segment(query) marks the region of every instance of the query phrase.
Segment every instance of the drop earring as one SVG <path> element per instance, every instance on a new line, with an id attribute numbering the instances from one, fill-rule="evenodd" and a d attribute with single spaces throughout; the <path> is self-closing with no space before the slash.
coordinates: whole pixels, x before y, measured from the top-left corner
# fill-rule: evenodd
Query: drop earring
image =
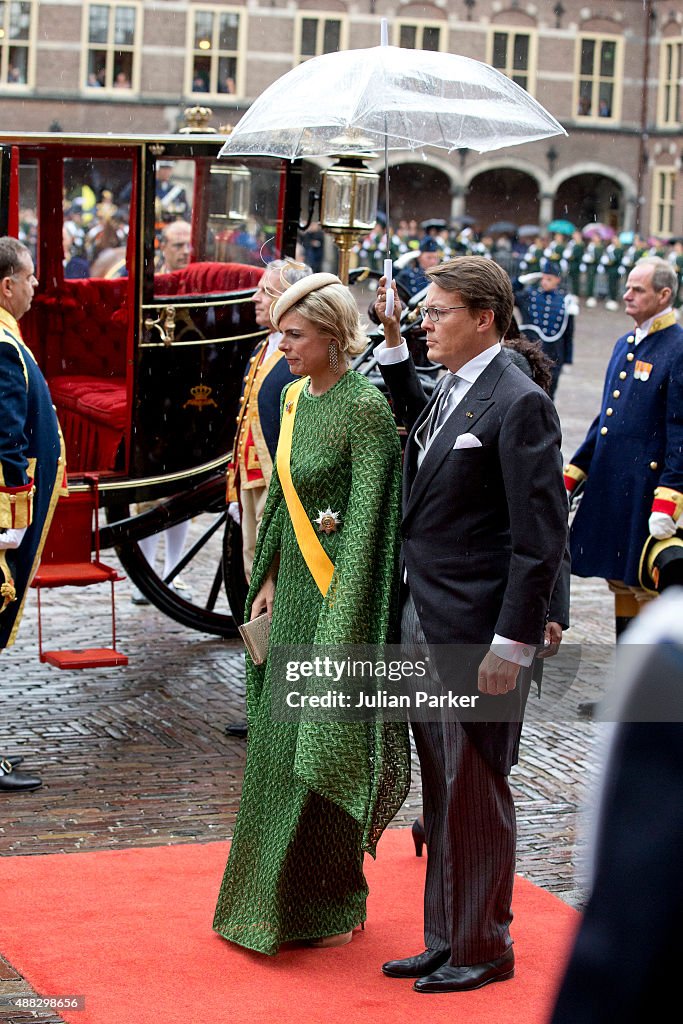
<path id="1" fill-rule="evenodd" d="M 336 342 L 332 341 L 329 345 L 328 352 L 330 369 L 334 375 L 338 374 L 339 366 L 339 350 Z"/>

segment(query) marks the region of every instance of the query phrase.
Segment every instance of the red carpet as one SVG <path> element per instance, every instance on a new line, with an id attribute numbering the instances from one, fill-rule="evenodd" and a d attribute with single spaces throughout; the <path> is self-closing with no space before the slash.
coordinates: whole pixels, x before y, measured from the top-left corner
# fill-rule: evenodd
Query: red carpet
<path id="1" fill-rule="evenodd" d="M 85 995 L 85 1011 L 59 1011 L 69 1024 L 182 1024 L 236 1022 L 240 1024 L 355 1024 L 369 1021 L 408 1024 L 422 1020 L 466 1024 L 544 1024 L 578 915 L 558 899 L 519 878 L 515 888 L 513 933 L 517 965 L 516 979 L 466 994 L 420 995 L 411 991 L 411 982 L 387 979 L 378 970 L 384 960 L 422 950 L 421 905 L 425 860 L 415 858 L 408 830 L 389 830 L 380 842 L 377 863 L 366 857 L 367 875 L 371 891 L 365 932 L 357 932 L 351 944 L 336 950 L 290 949 L 271 959 L 241 949 L 213 934 L 211 927 L 214 905 L 228 850 L 227 842 L 61 855 L 4 857 L 0 870 L 0 951 L 41 995 Z"/>

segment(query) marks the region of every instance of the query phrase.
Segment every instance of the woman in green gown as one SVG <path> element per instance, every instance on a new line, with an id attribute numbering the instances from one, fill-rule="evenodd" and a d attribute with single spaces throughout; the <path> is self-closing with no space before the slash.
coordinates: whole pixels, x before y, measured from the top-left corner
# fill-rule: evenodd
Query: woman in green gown
<path id="1" fill-rule="evenodd" d="M 228 940 L 272 956 L 284 942 L 303 941 L 322 946 L 343 945 L 366 917 L 367 886 L 363 872 L 364 852 L 374 855 L 378 839 L 405 799 L 411 778 L 407 725 L 374 719 L 362 722 L 274 720 L 270 702 L 274 689 L 283 690 L 283 679 L 274 679 L 274 650 L 280 645 L 314 645 L 322 657 L 331 644 L 381 644 L 392 639 L 397 609 L 400 493 L 400 442 L 388 402 L 376 387 L 347 365 L 366 345 L 355 302 L 348 289 L 332 274 L 315 274 L 289 287 L 273 306 L 272 319 L 284 336 L 280 344 L 292 372 L 301 378 L 282 393 L 280 445 L 258 538 L 247 606 L 250 619 L 267 610 L 272 616 L 268 660 L 258 667 L 247 655 L 248 747 L 242 794 L 231 850 L 215 912 L 214 929 Z M 288 426 L 292 455 L 283 454 Z M 315 569 L 321 562 L 330 568 L 327 577 Z"/>

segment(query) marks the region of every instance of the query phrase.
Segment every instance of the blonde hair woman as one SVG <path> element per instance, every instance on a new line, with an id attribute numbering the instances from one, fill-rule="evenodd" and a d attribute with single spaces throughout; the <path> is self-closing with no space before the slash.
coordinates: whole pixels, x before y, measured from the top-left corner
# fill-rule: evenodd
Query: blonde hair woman
<path id="1" fill-rule="evenodd" d="M 232 847 L 216 909 L 214 929 L 227 939 L 265 954 L 275 954 L 282 943 L 299 939 L 320 946 L 344 945 L 365 919 L 367 888 L 363 872 L 364 851 L 373 854 L 379 837 L 406 797 L 410 768 L 407 729 L 403 723 L 274 720 L 271 704 L 273 691 L 282 685 L 274 652 L 282 645 L 313 645 L 322 657 L 331 644 L 384 644 L 395 623 L 399 537 L 400 446 L 396 426 L 386 399 L 367 379 L 349 368 L 349 359 L 367 346 L 355 302 L 348 289 L 332 274 L 315 274 L 292 285 L 273 305 L 272 322 L 283 335 L 280 346 L 297 381 L 282 392 L 280 441 L 257 545 L 246 611 L 250 619 L 267 610 L 272 617 L 268 660 L 259 667 L 247 656 L 248 753 L 241 801 Z"/>

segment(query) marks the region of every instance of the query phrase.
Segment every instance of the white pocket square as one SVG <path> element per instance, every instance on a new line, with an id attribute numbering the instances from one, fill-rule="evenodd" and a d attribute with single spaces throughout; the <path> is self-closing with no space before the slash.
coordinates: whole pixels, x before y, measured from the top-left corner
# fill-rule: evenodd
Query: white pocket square
<path id="1" fill-rule="evenodd" d="M 456 450 L 471 448 L 482 447 L 482 443 L 476 436 L 471 433 L 466 433 L 458 436 L 453 447 Z"/>

